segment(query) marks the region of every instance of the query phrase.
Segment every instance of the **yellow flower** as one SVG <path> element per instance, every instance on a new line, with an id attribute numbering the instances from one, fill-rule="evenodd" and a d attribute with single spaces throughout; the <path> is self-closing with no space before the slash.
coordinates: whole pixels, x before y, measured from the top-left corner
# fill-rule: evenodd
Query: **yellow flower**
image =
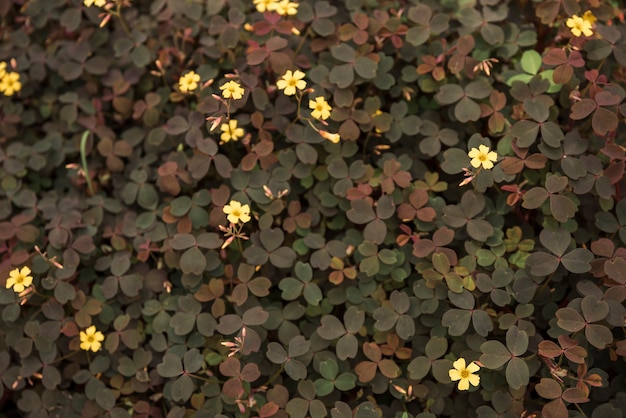
<path id="1" fill-rule="evenodd" d="M 244 135 L 244 129 L 236 127 L 238 124 L 237 120 L 232 119 L 227 123 L 221 124 L 221 129 L 222 133 L 220 139 L 224 142 L 228 142 L 231 140 L 236 141 Z"/>
<path id="2" fill-rule="evenodd" d="M 6 74 L 6 69 L 7 65 L 6 62 L 0 62 L 0 80 L 2 77 L 3 79 Z"/>
<path id="3" fill-rule="evenodd" d="M 275 11 L 277 7 L 277 0 L 253 0 L 253 4 L 256 5 L 256 8 L 258 12 L 263 13 L 267 11 Z"/>
<path id="4" fill-rule="evenodd" d="M 290 2 L 289 0 L 282 0 L 276 3 L 276 5 L 275 10 L 278 14 L 283 16 L 292 15 L 296 15 L 299 4 L 297 3 Z"/>
<path id="5" fill-rule="evenodd" d="M 473 148 L 469 151 L 468 156 L 473 159 L 469 162 L 474 168 L 478 168 L 482 165 L 483 169 L 490 169 L 494 166 L 493 162 L 497 161 L 497 153 L 493 151 L 490 151 L 489 147 L 484 145 L 480 145 L 478 149 L 477 148 Z"/>
<path id="6" fill-rule="evenodd" d="M 231 98 L 235 100 L 238 100 L 242 98 L 245 91 L 238 82 L 232 80 L 220 86 L 220 90 L 222 90 L 223 97 L 227 99 Z"/>
<path id="7" fill-rule="evenodd" d="M 333 143 L 339 143 L 340 139 L 340 134 L 336 133 L 331 133 L 327 131 L 323 130 L 318 131 L 322 137 L 328 140 Z"/>
<path id="8" fill-rule="evenodd" d="M 277 81 L 276 85 L 278 89 L 284 90 L 284 95 L 292 95 L 296 94 L 296 89 L 302 90 L 306 88 L 306 82 L 301 78 L 304 78 L 305 74 L 297 69 L 293 74 L 291 70 L 287 70 L 285 74 Z"/>
<path id="9" fill-rule="evenodd" d="M 100 350 L 101 346 L 101 343 L 104 339 L 104 335 L 100 331 L 96 331 L 96 326 L 90 326 L 84 331 L 80 331 L 80 348 L 83 350 L 96 352 Z"/>
<path id="10" fill-rule="evenodd" d="M 588 20 L 583 19 L 583 18 L 576 15 L 571 16 L 573 17 L 567 19 L 566 24 L 570 29 L 572 34 L 577 37 L 581 37 L 581 34 L 585 36 L 589 36 L 593 35 L 592 27 L 592 23 Z"/>
<path id="11" fill-rule="evenodd" d="M 7 96 L 11 96 L 15 93 L 20 91 L 22 86 L 21 82 L 19 81 L 20 77 L 19 73 L 15 72 L 11 72 L 5 74 L 0 80 L 0 91 L 4 93 Z"/>
<path id="12" fill-rule="evenodd" d="M 102 7 L 106 5 L 106 0 L 84 0 L 84 2 L 83 2 L 85 6 L 90 7 L 95 4 L 98 7 Z"/>
<path id="13" fill-rule="evenodd" d="M 185 93 L 193 91 L 198 87 L 198 83 L 200 80 L 200 76 L 193 71 L 191 71 L 186 74 L 180 77 L 179 82 L 179 88 L 181 92 Z"/>
<path id="14" fill-rule="evenodd" d="M 6 281 L 6 288 L 8 289 L 13 288 L 14 292 L 21 293 L 26 288 L 32 285 L 33 278 L 34 277 L 30 276 L 31 271 L 28 266 L 24 266 L 21 270 L 17 268 L 13 270 L 9 273 L 9 277 Z"/>
<path id="15" fill-rule="evenodd" d="M 470 384 L 473 386 L 478 386 L 481 378 L 477 375 L 473 374 L 480 370 L 479 366 L 473 362 L 466 366 L 466 362 L 464 358 L 460 358 L 452 364 L 454 368 L 449 370 L 449 376 L 452 381 L 459 381 L 458 386 L 458 390 L 468 390 Z"/>
<path id="16" fill-rule="evenodd" d="M 590 10 L 586 10 L 588 11 L 585 11 L 582 17 L 583 20 L 590 23 L 592 26 L 597 20 L 597 19 Z"/>
<path id="17" fill-rule="evenodd" d="M 316 119 L 326 120 L 330 117 L 330 113 L 332 108 L 321 95 L 320 97 L 316 97 L 315 101 L 311 100 L 309 102 L 309 108 L 314 110 L 310 114 Z"/>
<path id="18" fill-rule="evenodd" d="M 227 217 L 228 221 L 234 224 L 238 223 L 240 221 L 243 223 L 249 222 L 251 218 L 250 217 L 250 208 L 248 204 L 241 205 L 241 203 L 232 199 L 227 206 L 226 204 L 223 209 L 223 212 L 228 215 Z"/>

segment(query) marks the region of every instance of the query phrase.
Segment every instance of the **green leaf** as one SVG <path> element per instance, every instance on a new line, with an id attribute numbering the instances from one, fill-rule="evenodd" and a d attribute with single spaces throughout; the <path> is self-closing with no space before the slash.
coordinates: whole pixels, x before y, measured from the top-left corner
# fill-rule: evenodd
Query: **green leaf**
<path id="1" fill-rule="evenodd" d="M 163 377 L 168 378 L 179 376 L 183 373 L 183 368 L 181 360 L 177 355 L 169 353 L 164 355 L 161 363 L 157 365 L 156 369 L 158 374 Z"/>
<path id="2" fill-rule="evenodd" d="M 356 377 L 353 373 L 345 372 L 338 376 L 335 381 L 335 386 L 338 390 L 343 391 L 347 391 L 353 389 L 356 385 Z"/>
<path id="3" fill-rule="evenodd" d="M 339 338 L 346 333 L 343 323 L 336 317 L 332 315 L 324 315 L 320 322 L 320 326 L 317 330 L 318 335 L 325 340 L 331 341 Z"/>
<path id="4" fill-rule="evenodd" d="M 186 401 L 190 398 L 194 390 L 194 386 L 193 381 L 191 377 L 184 374 L 174 381 L 171 387 L 171 395 L 173 400 L 177 402 Z"/>
<path id="5" fill-rule="evenodd" d="M 444 313 L 443 317 L 441 322 L 443 326 L 448 327 L 448 331 L 451 336 L 459 336 L 464 334 L 467 330 L 469 326 L 472 315 L 471 311 L 466 310 L 454 309 L 450 309 Z"/>
<path id="6" fill-rule="evenodd" d="M 354 334 L 344 334 L 337 342 L 336 347 L 336 351 L 337 357 L 341 360 L 345 360 L 349 358 L 355 358 L 358 353 L 358 341 Z"/>
<path id="7" fill-rule="evenodd" d="M 351 208 L 345 213 L 348 219 L 356 224 L 363 224 L 368 223 L 375 219 L 376 217 L 375 213 L 370 203 L 367 200 L 364 199 L 360 200 L 351 200 Z"/>
<path id="8" fill-rule="evenodd" d="M 517 145 L 521 148 L 527 148 L 534 144 L 538 135 L 540 127 L 536 122 L 525 120 L 521 120 L 514 124 L 511 130 L 511 136 L 517 140 Z"/>
<path id="9" fill-rule="evenodd" d="M 550 197 L 550 210 L 554 218 L 559 222 L 564 223 L 575 216 L 577 211 L 577 207 L 570 197 L 558 195 L 554 195 Z"/>
<path id="10" fill-rule="evenodd" d="M 114 407 L 116 402 L 115 395 L 111 389 L 107 388 L 99 388 L 96 393 L 96 403 L 105 410 L 108 411 Z"/>
<path id="11" fill-rule="evenodd" d="M 314 306 L 318 306 L 323 299 L 323 295 L 321 290 L 317 284 L 313 283 L 308 283 L 304 286 L 303 295 L 306 301 L 310 304 Z"/>
<path id="12" fill-rule="evenodd" d="M 529 341 L 527 333 L 523 330 L 519 330 L 517 326 L 513 326 L 507 331 L 506 336 L 506 346 L 513 356 L 521 356 L 528 350 Z"/>
<path id="13" fill-rule="evenodd" d="M 433 335 L 427 343 L 425 347 L 425 351 L 426 355 L 430 360 L 434 360 L 439 358 L 443 356 L 447 352 L 448 348 L 448 342 L 446 338 L 438 337 Z"/>
<path id="14" fill-rule="evenodd" d="M 319 367 L 320 375 L 324 378 L 331 381 L 335 379 L 337 375 L 338 371 L 338 365 L 333 359 L 329 359 L 324 361 L 320 362 Z"/>
<path id="15" fill-rule="evenodd" d="M 182 312 L 177 312 L 170 320 L 170 325 L 173 329 L 175 334 L 183 336 L 189 334 L 193 330 L 195 323 L 196 318 L 193 314 Z"/>
<path id="16" fill-rule="evenodd" d="M 354 62 L 354 69 L 357 74 L 361 77 L 368 80 L 375 78 L 377 73 L 377 63 L 371 59 L 367 57 L 358 57 Z"/>
<path id="17" fill-rule="evenodd" d="M 435 95 L 435 99 L 442 105 L 446 105 L 458 102 L 465 94 L 463 89 L 460 85 L 456 84 L 445 84 L 441 86 L 439 92 Z"/>
<path id="18" fill-rule="evenodd" d="M 196 247 L 192 247 L 185 251 L 182 255 L 180 259 L 180 266 L 183 273 L 188 274 L 192 274 L 201 275 L 204 271 L 207 265 L 205 257 L 201 250 Z"/>
<path id="19" fill-rule="evenodd" d="M 272 265 L 278 268 L 290 268 L 294 263 L 297 257 L 296 252 L 292 249 L 288 247 L 281 247 L 269 254 L 269 259 Z"/>
<path id="20" fill-rule="evenodd" d="M 533 50 L 526 50 L 523 54 L 521 60 L 521 66 L 524 71 L 529 74 L 536 75 L 541 67 L 542 61 L 542 57 L 537 51 Z"/>
<path id="21" fill-rule="evenodd" d="M 512 388 L 516 390 L 529 383 L 530 374 L 528 366 L 524 360 L 520 358 L 514 357 L 509 362 L 506 369 L 506 376 L 507 382 Z"/>
<path id="22" fill-rule="evenodd" d="M 555 255 L 560 257 L 564 254 L 570 244 L 571 240 L 571 235 L 565 229 L 560 228 L 555 230 L 543 229 L 540 233 L 539 240 L 544 247 L 549 250 Z"/>
<path id="23" fill-rule="evenodd" d="M 421 379 L 427 375 L 430 370 L 431 366 L 431 361 L 429 358 L 422 356 L 414 358 L 407 367 L 408 373 L 408 377 L 411 379 L 417 380 Z"/>
<path id="24" fill-rule="evenodd" d="M 345 43 L 341 43 L 330 48 L 331 55 L 336 59 L 340 61 L 349 63 L 354 61 L 356 56 L 356 52 L 352 47 Z"/>
<path id="25" fill-rule="evenodd" d="M 472 99 L 467 97 L 463 97 L 456 105 L 454 111 L 455 116 L 460 122 L 465 123 L 469 121 L 476 121 L 480 118 L 481 114 L 481 110 L 479 105 Z"/>
<path id="26" fill-rule="evenodd" d="M 531 254 L 526 260 L 526 267 L 530 268 L 530 273 L 534 276 L 541 277 L 545 277 L 556 271 L 559 265 L 559 261 L 558 258 L 550 254 L 543 252 L 536 252 Z"/>
<path id="27" fill-rule="evenodd" d="M 322 397 L 331 394 L 335 388 L 334 384 L 330 381 L 325 379 L 316 379 L 315 381 L 315 385 L 317 396 L 318 396 Z"/>
<path id="28" fill-rule="evenodd" d="M 433 266 L 437 271 L 443 275 L 447 274 L 450 270 L 450 262 L 447 257 L 444 253 L 432 253 L 432 260 Z"/>
<path id="29" fill-rule="evenodd" d="M 488 369 L 498 369 L 511 359 L 511 354 L 505 346 L 499 341 L 492 340 L 484 343 L 480 346 L 481 353 L 483 353 L 480 358 L 480 362 Z"/>
<path id="30" fill-rule="evenodd" d="M 353 68 L 351 64 L 341 64 L 343 65 L 334 66 L 330 73 L 328 78 L 331 83 L 336 84 L 340 88 L 346 88 L 352 85 L 354 78 L 354 73 Z"/>

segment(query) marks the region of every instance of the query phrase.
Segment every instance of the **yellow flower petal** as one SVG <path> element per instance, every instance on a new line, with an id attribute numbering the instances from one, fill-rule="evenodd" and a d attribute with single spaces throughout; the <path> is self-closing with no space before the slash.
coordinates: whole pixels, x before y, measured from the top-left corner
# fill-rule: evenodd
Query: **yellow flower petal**
<path id="1" fill-rule="evenodd" d="M 461 376 L 459 371 L 455 369 L 450 369 L 449 372 L 449 376 L 452 381 L 457 381 L 461 379 Z"/>

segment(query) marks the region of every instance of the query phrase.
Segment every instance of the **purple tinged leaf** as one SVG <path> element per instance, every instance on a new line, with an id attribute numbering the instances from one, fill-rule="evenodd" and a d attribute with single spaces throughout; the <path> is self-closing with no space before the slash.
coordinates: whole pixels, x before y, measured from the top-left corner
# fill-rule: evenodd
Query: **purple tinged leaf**
<path id="1" fill-rule="evenodd" d="M 586 326 L 585 332 L 585 336 L 589 342 L 595 347 L 601 350 L 604 349 L 613 342 L 613 334 L 606 326 L 597 324 L 591 324 Z"/>
<path id="2" fill-rule="evenodd" d="M 566 269 L 572 273 L 579 274 L 585 273 L 591 270 L 591 263 L 594 258 L 593 254 L 589 250 L 582 248 L 577 248 L 565 254 L 561 259 L 561 262 Z"/>
<path id="3" fill-rule="evenodd" d="M 330 341 L 337 339 L 346 334 L 346 331 L 342 322 L 336 317 L 332 315 L 324 315 L 320 321 L 321 325 L 317 330 L 318 335 L 325 340 Z"/>
<path id="4" fill-rule="evenodd" d="M 555 315 L 557 319 L 557 325 L 564 330 L 570 332 L 577 332 L 581 330 L 586 326 L 585 321 L 578 311 L 572 308 L 567 307 L 558 309 Z"/>

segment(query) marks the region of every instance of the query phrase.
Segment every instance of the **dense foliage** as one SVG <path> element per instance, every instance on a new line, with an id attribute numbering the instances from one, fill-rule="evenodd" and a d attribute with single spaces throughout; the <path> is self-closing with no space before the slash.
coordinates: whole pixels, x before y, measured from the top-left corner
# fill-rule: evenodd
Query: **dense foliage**
<path id="1" fill-rule="evenodd" d="M 438 416 L 509 417 L 626 417 L 626 207 L 624 173 L 626 158 L 626 27 L 622 2 L 613 0 L 10 0 L 0 2 L 0 410 L 8 415 L 39 417 L 161 417 L 426 418 Z"/>

